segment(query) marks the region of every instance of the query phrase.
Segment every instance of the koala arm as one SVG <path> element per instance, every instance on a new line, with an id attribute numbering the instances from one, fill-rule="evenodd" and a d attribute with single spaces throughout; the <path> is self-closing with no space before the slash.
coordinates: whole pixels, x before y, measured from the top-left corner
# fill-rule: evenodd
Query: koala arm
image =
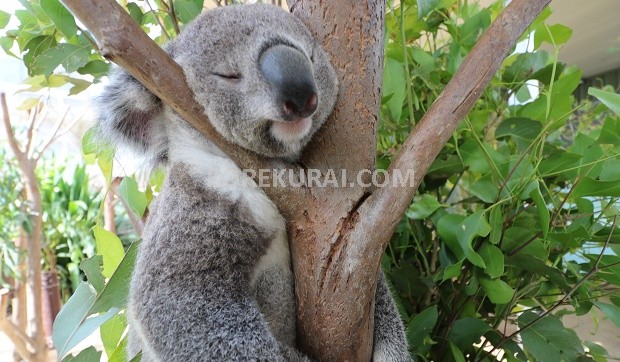
<path id="1" fill-rule="evenodd" d="M 375 298 L 374 335 L 374 347 L 372 360 L 376 362 L 395 362 L 410 361 L 411 359 L 408 349 L 404 326 L 401 318 L 388 286 L 384 273 L 381 271 L 379 275 Z"/>

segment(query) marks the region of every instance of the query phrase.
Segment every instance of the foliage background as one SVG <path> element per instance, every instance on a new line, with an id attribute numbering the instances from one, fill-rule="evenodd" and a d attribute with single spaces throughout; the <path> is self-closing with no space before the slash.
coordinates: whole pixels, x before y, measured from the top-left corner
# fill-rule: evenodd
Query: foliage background
<path id="1" fill-rule="evenodd" d="M 522 37 L 521 49 L 508 57 L 480 99 L 434 163 L 392 239 L 382 265 L 392 283 L 401 314 L 407 325 L 412 357 L 421 360 L 489 360 L 499 350 L 507 360 L 564 361 L 615 359 L 603 348 L 579 337 L 561 323 L 563 314 L 585 315 L 597 309 L 620 327 L 620 228 L 616 220 L 619 212 L 620 182 L 620 96 L 612 89 L 590 89 L 591 98 L 577 101 L 572 94 L 581 80 L 581 70 L 557 61 L 559 49 L 570 39 L 571 30 L 560 24 L 547 24 L 548 8 Z M 377 155 L 378 168 L 386 168 L 408 133 L 440 93 L 473 45 L 502 9 L 502 1 L 484 9 L 473 2 L 452 0 L 387 1 L 383 98 Z M 84 251 L 66 268 L 76 291 L 55 322 L 54 343 L 61 357 L 99 326 L 105 354 L 111 361 L 124 360 L 125 300 L 136 244 L 126 249 L 118 236 L 103 230 L 98 196 L 88 194 L 78 171 L 72 184 L 62 207 L 51 213 L 50 219 L 91 220 L 71 235 L 55 238 L 57 246 L 71 241 L 85 247 L 96 245 L 96 255 L 82 261 Z M 0 16 L 0 25 L 6 26 L 10 15 L 19 19 L 19 26 L 0 39 L 0 45 L 8 53 L 20 58 L 29 69 L 28 90 L 36 92 L 51 87 L 65 87 L 71 96 L 100 81 L 110 66 L 96 51 L 92 39 L 57 0 L 20 1 L 25 9 Z M 160 44 L 175 36 L 206 4 L 198 0 L 154 1 L 122 1 L 133 18 Z M 141 218 L 162 179 L 160 174 L 140 186 L 137 177 L 125 177 L 118 192 L 134 214 Z M 84 160 L 97 164 L 110 183 L 114 152 L 97 149 L 91 131 L 83 139 Z M 90 347 L 74 359 L 97 360 L 103 354 Z M 37 105 L 38 98 L 23 103 L 22 109 Z M 52 173 L 48 178 L 50 186 L 60 183 Z M 17 209 L 10 209 L 1 215 L 17 215 Z M 80 275 L 87 275 L 87 280 L 75 285 Z M 8 176 L 3 182 L 16 182 Z M 74 267 L 80 262 L 81 274 Z"/>

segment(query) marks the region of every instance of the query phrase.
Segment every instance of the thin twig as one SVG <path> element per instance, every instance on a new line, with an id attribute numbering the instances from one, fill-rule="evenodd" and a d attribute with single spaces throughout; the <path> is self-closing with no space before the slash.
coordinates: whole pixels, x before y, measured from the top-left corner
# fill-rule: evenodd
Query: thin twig
<path id="1" fill-rule="evenodd" d="M 58 133 L 64 122 L 65 121 L 69 111 L 68 107 L 65 112 L 61 118 L 56 125 L 53 131 L 46 141 L 43 142 L 43 146 L 39 149 L 37 153 L 38 153 L 36 157 L 34 157 L 34 165 L 36 165 L 44 152 L 59 136 L 57 137 Z M 61 133 L 65 134 L 66 132 Z"/>
<path id="2" fill-rule="evenodd" d="M 160 19 L 158 14 L 151 5 L 149 1 L 150 0 L 145 0 L 145 2 L 153 14 L 153 15 L 157 21 L 161 29 L 163 35 L 169 40 L 171 39 L 171 37 L 167 32 L 163 24 Z"/>
<path id="3" fill-rule="evenodd" d="M 14 131 L 12 130 L 10 117 L 5 93 L 0 93 L 0 106 L 2 109 L 2 116 L 3 122 L 5 129 L 9 146 L 15 155 L 17 159 L 24 158 L 25 155 L 20 148 L 15 137 Z"/>
<path id="4" fill-rule="evenodd" d="M 169 0 L 168 11 L 169 14 L 172 20 L 172 23 L 175 31 L 177 35 L 180 34 L 180 29 L 178 24 L 178 20 L 176 15 L 174 6 L 174 2 L 173 0 Z"/>
<path id="5" fill-rule="evenodd" d="M 32 109 L 29 114 L 29 126 L 26 135 L 26 142 L 27 142 L 24 153 L 25 151 L 28 155 L 33 142 L 33 134 L 35 122 L 37 118 L 37 114 L 39 113 L 39 109 L 44 104 L 40 102 L 37 106 L 37 107 L 32 108 Z"/>
<path id="6" fill-rule="evenodd" d="M 117 177 L 110 184 L 108 192 L 113 192 L 119 199 L 125 209 L 130 221 L 136 232 L 141 237 L 144 227 L 144 223 L 133 211 L 129 205 L 118 192 L 118 188 L 123 178 Z"/>

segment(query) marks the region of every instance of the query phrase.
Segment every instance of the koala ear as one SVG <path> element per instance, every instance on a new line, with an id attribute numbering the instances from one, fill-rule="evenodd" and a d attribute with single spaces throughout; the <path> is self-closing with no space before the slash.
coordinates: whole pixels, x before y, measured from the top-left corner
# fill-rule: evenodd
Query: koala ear
<path id="1" fill-rule="evenodd" d="M 165 161 L 167 157 L 168 142 L 164 116 L 164 107 L 160 99 L 150 92 L 134 78 L 121 69 L 115 69 L 111 75 L 109 83 L 104 89 L 103 93 L 95 99 L 95 108 L 98 121 L 98 128 L 101 136 L 116 146 L 127 146 L 133 150 L 153 158 L 157 161 Z"/>

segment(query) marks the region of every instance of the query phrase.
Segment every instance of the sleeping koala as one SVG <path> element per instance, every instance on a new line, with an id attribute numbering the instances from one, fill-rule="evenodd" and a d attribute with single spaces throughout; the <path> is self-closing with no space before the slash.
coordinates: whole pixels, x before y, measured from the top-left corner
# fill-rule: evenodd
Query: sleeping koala
<path id="1" fill-rule="evenodd" d="M 296 348 L 295 305 L 292 275 L 285 222 L 276 207 L 259 187 L 245 187 L 243 182 L 252 182 L 230 159 L 127 73 L 117 69 L 97 102 L 101 134 L 118 145 L 125 145 L 167 165 L 167 178 L 146 224 L 130 288 L 128 354 L 130 358 L 142 350 L 142 361 L 180 361 L 247 360 L 272 361 L 307 360 Z M 229 142 L 267 157 L 294 160 L 332 111 L 337 97 L 337 78 L 327 55 L 301 22 L 291 14 L 274 6 L 257 4 L 219 8 L 204 13 L 166 46 L 166 50 L 184 70 L 188 83 L 212 124 Z M 409 361 L 403 326 L 382 274 L 377 288 L 373 360 L 379 361 Z"/>

